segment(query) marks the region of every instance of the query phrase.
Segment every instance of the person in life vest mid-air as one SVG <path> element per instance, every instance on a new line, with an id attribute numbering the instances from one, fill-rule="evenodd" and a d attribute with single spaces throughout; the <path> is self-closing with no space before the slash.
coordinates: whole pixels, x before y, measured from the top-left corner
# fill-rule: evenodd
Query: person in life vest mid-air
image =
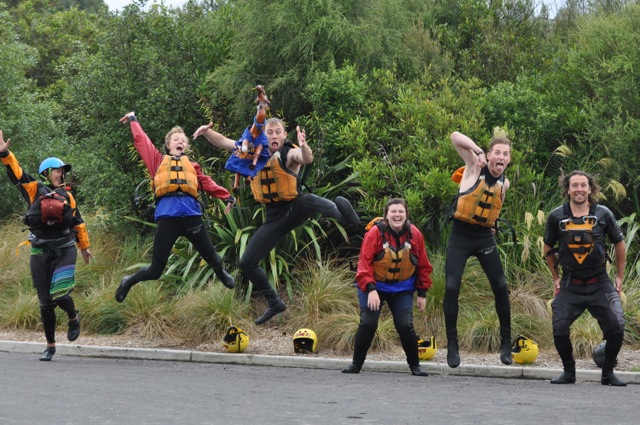
<path id="1" fill-rule="evenodd" d="M 47 345 L 40 361 L 50 361 L 56 351 L 56 319 L 55 308 L 59 307 L 69 316 L 67 337 L 69 341 L 74 341 L 80 336 L 80 319 L 71 293 L 75 287 L 75 269 L 78 247 L 85 263 L 89 263 L 93 256 L 89 248 L 90 244 L 85 224 L 78 209 L 70 188 L 65 183 L 65 175 L 72 169 L 70 165 L 55 157 L 46 158 L 39 166 L 39 181 L 24 171 L 14 154 L 9 150 L 10 140 L 4 141 L 2 132 L 0 129 L 0 159 L 6 168 L 9 179 L 18 189 L 26 202 L 28 210 L 24 217 L 24 224 L 29 227 L 30 267 L 34 286 L 37 292 L 40 308 L 40 313 Z"/>
<path id="2" fill-rule="evenodd" d="M 255 201 L 265 205 L 266 218 L 264 222 L 251 238 L 240 261 L 240 268 L 253 284 L 255 289 L 265 297 L 268 307 L 254 323 L 263 324 L 277 314 L 286 310 L 286 305 L 271 286 L 266 273 L 260 266 L 260 261 L 292 230 L 303 224 L 310 218 L 318 214 L 328 218 L 333 218 L 344 225 L 354 227 L 358 226 L 360 221 L 350 202 L 339 195 L 334 202 L 311 193 L 302 193 L 299 175 L 302 166 L 313 162 L 313 153 L 307 142 L 305 129 L 296 128 L 298 147 L 286 141 L 287 134 L 284 122 L 277 118 L 270 118 L 265 123 L 264 132 L 268 140 L 268 161 L 251 181 L 251 190 Z M 194 139 L 202 134 L 213 146 L 233 152 L 236 142 L 211 129 L 212 123 L 199 127 L 193 135 Z"/>
<path id="3" fill-rule="evenodd" d="M 509 182 L 504 173 L 511 160 L 511 141 L 497 129 L 486 153 L 470 138 L 459 132 L 451 133 L 451 140 L 456 150 L 465 163 L 465 167 L 452 178 L 460 184 L 453 215 L 453 221 L 447 247 L 445 263 L 446 283 L 445 281 L 444 309 L 446 332 L 448 341 L 447 362 L 450 368 L 457 368 L 460 363 L 457 328 L 458 308 L 458 299 L 462 281 L 462 277 L 468 258 L 473 255 L 477 258 L 488 279 L 495 298 L 495 306 L 500 326 L 500 361 L 507 365 L 512 363 L 510 301 L 504 272 L 494 235 L 496 222 L 502 207 Z"/>
<path id="4" fill-rule="evenodd" d="M 598 186 L 594 178 L 584 171 L 574 171 L 559 178 L 563 196 L 569 201 L 550 212 L 547 219 L 544 237 L 544 250 L 546 262 L 552 275 L 554 284 L 554 298 L 552 302 L 552 316 L 554 344 L 562 361 L 564 371 L 559 377 L 551 380 L 551 384 L 572 384 L 576 382 L 576 367 L 570 335 L 571 324 L 587 309 L 598 322 L 603 331 L 606 342 L 602 366 L 601 385 L 626 386 L 625 382 L 619 379 L 613 372 L 623 342 L 625 322 L 620 294 L 622 290 L 626 257 L 626 248 L 623 234 L 613 214 L 607 207 L 597 204 Z M 615 284 L 611 281 L 606 268 L 607 254 L 606 237 L 613 243 L 615 255 Z"/>
<path id="5" fill-rule="evenodd" d="M 200 165 L 191 161 L 187 155 L 189 148 L 188 138 L 181 127 L 173 127 L 165 137 L 164 153 L 159 152 L 142 128 L 133 111 L 120 118 L 120 123 L 129 123 L 134 139 L 134 145 L 141 157 L 152 179 L 152 186 L 156 201 L 155 218 L 157 225 L 154 240 L 151 264 L 140 269 L 132 275 L 124 277 L 116 291 L 115 298 L 118 302 L 123 302 L 132 287 L 142 281 L 158 279 L 162 275 L 172 249 L 177 239 L 181 236 L 186 237 L 207 263 L 224 286 L 230 289 L 235 288 L 235 280 L 223 269 L 223 261 L 215 249 L 202 217 L 203 210 L 198 199 L 199 191 L 216 198 L 222 199 L 226 204 L 225 213 L 229 213 L 231 206 L 235 203 L 235 199 L 224 187 L 220 186 L 210 177 L 202 173 Z"/>

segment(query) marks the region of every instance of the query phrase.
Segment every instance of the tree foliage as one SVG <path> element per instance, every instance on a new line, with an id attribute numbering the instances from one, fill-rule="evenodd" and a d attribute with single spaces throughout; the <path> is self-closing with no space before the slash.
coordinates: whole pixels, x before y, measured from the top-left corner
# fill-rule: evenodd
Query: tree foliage
<path id="1" fill-rule="evenodd" d="M 255 113 L 253 86 L 264 83 L 271 100 L 271 114 L 285 118 L 291 131 L 297 123 L 306 128 L 316 161 L 303 169 L 303 178 L 311 190 L 328 194 L 347 193 L 364 219 L 379 215 L 387 197 L 404 196 L 409 202 L 412 220 L 430 233 L 429 244 L 442 242 L 444 217 L 456 187 L 448 177 L 462 163 L 448 139 L 452 131 L 460 130 L 485 146 L 495 126 L 505 127 L 514 141 L 514 161 L 510 169 L 513 190 L 522 208 L 541 209 L 536 198 L 556 191 L 555 179 L 564 169 L 581 168 L 599 172 L 609 205 L 628 216 L 639 206 L 638 154 L 640 65 L 637 56 L 640 22 L 640 7 L 634 1 L 568 1 L 555 18 L 537 12 L 533 0 L 276 0 L 191 1 L 178 10 L 139 0 L 117 12 L 109 11 L 99 1 L 31 0 L 0 2 L 0 127 L 26 169 L 33 170 L 44 156 L 56 155 L 73 164 L 73 175 L 81 201 L 116 218 L 132 213 L 131 195 L 144 176 L 128 127 L 117 122 L 125 113 L 135 110 L 149 136 L 160 147 L 167 130 L 179 124 L 189 133 L 210 120 L 226 135 L 236 139 Z M 208 165 L 206 171 L 224 184 L 228 176 L 221 168 L 227 155 L 196 139 L 194 156 Z M 518 224 L 524 212 L 507 204 L 504 212 Z M 22 210 L 21 202 L 0 205 L 5 214 Z M 6 183 L 0 189 L 6 200 L 19 198 Z M 322 242 L 333 249 L 334 239 L 328 236 Z M 227 224 L 216 215 L 218 226 Z"/>

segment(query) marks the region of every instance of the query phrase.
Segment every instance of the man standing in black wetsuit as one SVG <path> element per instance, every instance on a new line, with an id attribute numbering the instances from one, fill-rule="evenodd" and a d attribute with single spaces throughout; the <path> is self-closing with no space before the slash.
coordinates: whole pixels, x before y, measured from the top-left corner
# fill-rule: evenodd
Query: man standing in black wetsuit
<path id="1" fill-rule="evenodd" d="M 473 255 L 477 257 L 488 279 L 495 297 L 495 307 L 499 318 L 501 342 L 500 360 L 507 365 L 512 363 L 511 338 L 510 301 L 503 269 L 495 240 L 493 228 L 500 213 L 506 192 L 509 187 L 509 180 L 505 178 L 504 172 L 511 160 L 511 141 L 506 137 L 493 137 L 487 154 L 470 138 L 458 131 L 451 134 L 451 140 L 459 155 L 466 163 L 459 182 L 460 186 L 453 218 L 452 228 L 448 243 L 445 264 L 446 281 L 444 300 L 444 313 L 448 345 L 447 362 L 450 368 L 457 368 L 460 363 L 457 329 L 458 300 L 464 269 L 468 258 Z"/>
<path id="2" fill-rule="evenodd" d="M 587 309 L 602 327 L 606 341 L 601 380 L 602 385 L 627 386 L 613 372 L 617 357 L 623 342 L 625 322 L 620 295 L 622 288 L 626 258 L 626 248 L 623 234 L 612 213 L 608 208 L 596 203 L 598 186 L 593 177 L 582 171 L 575 171 L 559 179 L 563 194 L 569 201 L 551 212 L 547 220 L 544 238 L 544 248 L 545 258 L 554 280 L 554 299 L 552 303 L 552 314 L 554 343 L 563 363 L 563 374 L 551 380 L 551 384 L 572 384 L 576 382 L 576 372 L 570 335 L 570 326 Z M 611 281 L 606 269 L 607 251 L 605 240 L 607 236 L 614 246 L 616 269 L 615 286 Z M 562 269 L 562 277 L 558 271 L 558 264 Z"/>

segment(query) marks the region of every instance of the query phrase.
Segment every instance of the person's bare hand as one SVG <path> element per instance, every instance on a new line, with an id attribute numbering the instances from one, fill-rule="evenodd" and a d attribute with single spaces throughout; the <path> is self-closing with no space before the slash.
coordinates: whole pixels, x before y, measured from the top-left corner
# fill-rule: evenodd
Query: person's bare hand
<path id="1" fill-rule="evenodd" d="M 378 311 L 380 308 L 380 300 L 378 292 L 374 290 L 368 293 L 367 307 L 373 311 Z"/>
<path id="2" fill-rule="evenodd" d="M 81 250 L 81 254 L 85 264 L 89 264 L 90 263 L 90 259 L 94 258 L 94 257 L 90 250 L 88 248 L 86 249 Z"/>
<path id="3" fill-rule="evenodd" d="M 192 139 L 195 139 L 206 132 L 208 129 L 212 128 L 213 124 L 213 122 L 209 122 L 207 125 L 203 125 L 197 129 L 194 133 L 192 137 Z"/>
<path id="4" fill-rule="evenodd" d="M 0 152 L 5 152 L 8 150 L 10 142 L 10 139 L 7 139 L 6 143 L 3 138 L 3 134 L 1 129 L 0 131 Z"/>
<path id="5" fill-rule="evenodd" d="M 306 133 L 304 129 L 302 129 L 298 126 L 296 127 L 297 137 L 298 143 L 300 147 L 301 147 L 306 144 Z"/>
<path id="6" fill-rule="evenodd" d="M 127 113 L 126 115 L 119 120 L 119 122 L 123 123 L 127 123 L 130 116 L 135 116 L 135 112 L 132 111 L 132 112 Z"/>
<path id="7" fill-rule="evenodd" d="M 477 166 L 480 168 L 482 168 L 487 165 L 487 159 L 486 154 L 487 153 L 483 152 L 478 156 Z"/>

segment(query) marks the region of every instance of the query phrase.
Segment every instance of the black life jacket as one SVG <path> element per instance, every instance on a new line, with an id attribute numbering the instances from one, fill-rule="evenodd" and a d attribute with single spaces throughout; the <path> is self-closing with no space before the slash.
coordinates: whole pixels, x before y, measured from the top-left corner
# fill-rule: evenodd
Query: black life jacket
<path id="1" fill-rule="evenodd" d="M 53 190 L 46 186 L 42 186 L 38 189 L 38 193 L 29 208 L 23 219 L 24 224 L 33 230 L 45 228 L 57 228 L 64 229 L 73 227 L 75 208 L 71 208 L 71 201 L 70 196 L 65 187 L 57 188 Z"/>
<path id="2" fill-rule="evenodd" d="M 605 247 L 603 244 L 598 244 L 593 235 L 593 229 L 598 223 L 598 219 L 595 213 L 595 205 L 590 206 L 589 215 L 577 218 L 573 217 L 568 202 L 563 207 L 564 218 L 559 223 L 561 233 L 560 238 L 560 243 L 558 249 L 558 263 L 569 270 L 592 269 L 605 264 L 607 259 Z"/>

